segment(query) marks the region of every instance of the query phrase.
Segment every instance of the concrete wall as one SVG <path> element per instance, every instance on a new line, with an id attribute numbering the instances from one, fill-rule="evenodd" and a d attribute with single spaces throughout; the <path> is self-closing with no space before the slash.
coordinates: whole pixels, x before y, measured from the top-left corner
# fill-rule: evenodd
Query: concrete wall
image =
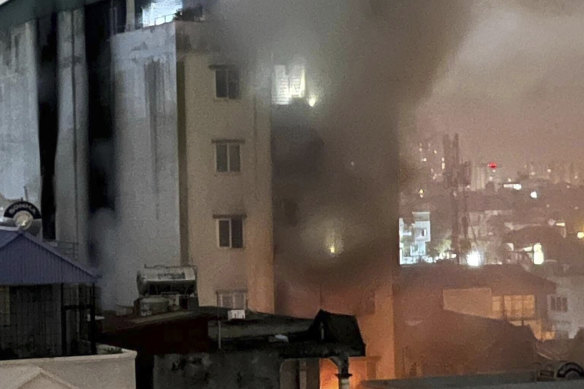
<path id="1" fill-rule="evenodd" d="M 87 181 L 88 177 L 87 91 L 87 66 L 85 55 L 84 8 L 71 11 L 65 11 L 58 14 L 57 27 L 59 125 L 55 167 L 56 239 L 61 241 L 78 243 L 78 259 L 87 264 L 87 247 L 88 193 Z"/>
<path id="2" fill-rule="evenodd" d="M 135 286 L 136 272 L 146 265 L 180 265 L 179 202 L 176 87 L 176 48 L 174 23 L 163 25 L 116 35 L 112 38 L 112 56 L 115 88 L 114 137 L 116 189 L 115 200 L 115 241 L 106 242 L 116 257 L 103 258 L 104 276 L 102 286 L 104 306 L 121 305 L 130 305 L 138 295 Z"/>
<path id="3" fill-rule="evenodd" d="M 178 355 L 174 354 L 162 356 L 156 356 L 154 362 L 154 389 L 174 388 L 180 389 L 196 388 L 200 389 L 251 388 L 273 389 L 280 388 L 280 371 L 281 361 L 275 352 L 256 352 L 223 353 Z"/>
<path id="4" fill-rule="evenodd" d="M 38 130 L 37 72 L 36 55 L 36 23 L 32 21 L 0 32 L 0 175 L 0 192 L 7 198 L 23 198 L 25 185 L 28 192 L 29 201 L 40 207 L 40 164 Z"/>
<path id="5" fill-rule="evenodd" d="M 104 354 L 100 355 L 52 358 L 28 359 L 0 361 L 0 377 L 3 368 L 8 368 L 20 366 L 37 366 L 66 383 L 71 385 L 80 389 L 100 389 L 105 388 L 128 389 L 136 389 L 134 362 L 136 355 L 135 351 L 121 350 L 122 352 L 114 354 Z"/>
<path id="6" fill-rule="evenodd" d="M 465 289 L 443 289 L 443 309 L 464 314 L 485 317 L 493 317 L 492 306 L 493 305 L 491 288 L 467 288 Z"/>
<path id="7" fill-rule="evenodd" d="M 421 388 L 473 388 L 478 387 L 487 389 L 570 389 L 581 388 L 584 383 L 584 380 L 576 380 L 541 382 L 534 382 L 533 374 L 526 373 L 522 374 L 508 373 L 510 374 L 488 375 L 482 375 L 476 376 L 472 375 L 462 376 L 437 377 L 416 379 L 410 379 L 387 381 L 370 381 L 362 384 L 364 388 L 392 389 Z"/>
<path id="8" fill-rule="evenodd" d="M 190 260 L 197 266 L 199 299 L 201 305 L 217 305 L 216 290 L 246 289 L 248 293 L 249 307 L 254 310 L 273 313 L 274 306 L 271 177 L 269 95 L 264 89 L 256 88 L 254 74 L 251 69 L 240 69 L 241 89 L 241 98 L 236 100 L 216 100 L 215 95 L 215 75 L 210 66 L 214 64 L 213 56 L 193 53 L 184 57 L 186 157 L 188 188 L 188 223 Z M 213 215 L 244 215 L 244 249 L 219 249 L 217 235 L 217 223 Z M 241 141 L 241 173 L 217 173 L 215 166 L 215 148 L 213 141 L 220 139 L 236 139 Z"/>
<path id="9" fill-rule="evenodd" d="M 394 299 L 391 285 L 387 283 L 388 284 L 378 289 L 375 293 L 374 301 L 375 307 L 374 311 L 366 314 L 358 315 L 357 317 L 363 340 L 366 345 L 366 356 L 376 360 L 374 377 L 367 376 L 367 378 L 387 379 L 396 377 L 395 370 L 395 343 L 394 320 Z"/>

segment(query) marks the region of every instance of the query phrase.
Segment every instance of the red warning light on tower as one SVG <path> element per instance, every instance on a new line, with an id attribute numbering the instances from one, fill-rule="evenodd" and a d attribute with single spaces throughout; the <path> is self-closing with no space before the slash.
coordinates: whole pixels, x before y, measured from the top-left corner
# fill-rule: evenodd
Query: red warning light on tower
<path id="1" fill-rule="evenodd" d="M 489 162 L 488 165 L 489 168 L 495 170 L 493 169 L 497 169 L 497 163 L 495 162 Z"/>

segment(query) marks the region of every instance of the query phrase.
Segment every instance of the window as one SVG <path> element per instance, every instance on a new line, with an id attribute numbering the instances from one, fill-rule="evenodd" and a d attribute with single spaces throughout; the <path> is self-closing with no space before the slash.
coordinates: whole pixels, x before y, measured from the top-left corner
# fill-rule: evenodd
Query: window
<path id="1" fill-rule="evenodd" d="M 241 168 L 240 143 L 230 142 L 215 143 L 216 159 L 216 171 L 221 173 L 230 172 L 240 172 Z"/>
<path id="2" fill-rule="evenodd" d="M 550 296 L 550 309 L 551 311 L 560 312 L 567 312 L 568 310 L 567 299 L 566 297 L 556 296 Z"/>
<path id="3" fill-rule="evenodd" d="M 222 99 L 238 99 L 240 96 L 240 92 L 239 71 L 232 68 L 221 67 L 215 69 L 215 81 L 216 87 L 215 89 L 216 93 L 216 97 Z"/>
<path id="4" fill-rule="evenodd" d="M 243 248 L 243 218 L 240 216 L 233 216 L 235 217 L 223 218 L 217 218 L 218 228 L 218 239 L 219 247 L 226 248 Z"/>
<path id="5" fill-rule="evenodd" d="M 10 326 L 10 291 L 9 287 L 0 286 L 0 326 Z"/>
<path id="6" fill-rule="evenodd" d="M 426 229 L 424 228 L 416 228 L 416 237 L 419 238 L 425 238 L 426 236 Z"/>
<path id="7" fill-rule="evenodd" d="M 233 290 L 229 291 L 217 291 L 217 303 L 219 307 L 227 308 L 232 309 L 247 309 L 247 291 L 243 290 Z"/>
<path id="8" fill-rule="evenodd" d="M 507 319 L 522 319 L 533 318 L 535 315 L 535 295 L 507 295 L 505 296 L 493 296 L 492 301 L 492 314 L 494 318 Z"/>

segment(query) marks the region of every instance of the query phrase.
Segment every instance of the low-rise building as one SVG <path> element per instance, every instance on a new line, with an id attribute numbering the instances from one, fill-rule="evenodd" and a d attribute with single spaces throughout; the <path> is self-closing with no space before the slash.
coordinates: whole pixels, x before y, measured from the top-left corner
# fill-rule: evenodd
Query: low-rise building
<path id="1" fill-rule="evenodd" d="M 555 293 L 555 284 L 526 271 L 520 265 L 491 265 L 475 268 L 450 264 L 429 264 L 402 268 L 395 287 L 394 300 L 395 304 L 396 374 L 407 374 L 411 367 L 405 363 L 410 341 L 414 336 L 417 327 L 423 323 L 429 326 L 435 325 L 440 321 L 431 318 L 448 314 L 444 311 L 458 314 L 448 316 L 452 326 L 452 334 L 442 333 L 444 343 L 457 343 L 457 337 L 451 336 L 471 321 L 477 331 L 485 326 L 513 332 L 504 323 L 527 329 L 533 339 L 545 340 L 553 337 L 553 329 L 548 318 L 548 296 Z M 424 354 L 422 341 L 419 352 Z M 476 337 L 481 338 L 480 332 L 475 332 Z M 465 369 L 462 365 L 453 369 Z M 457 317 L 461 320 L 456 324 Z M 492 361 L 494 367 L 497 361 Z M 472 334 L 472 329 L 467 330 Z"/>
<path id="2" fill-rule="evenodd" d="M 95 298 L 95 283 L 98 277 L 92 270 L 65 257 L 46 244 L 25 232 L 0 229 L 0 387 L 5 388 L 63 388 L 94 389 L 106 387 L 125 389 L 135 389 L 134 352 L 113 347 L 101 346 L 96 343 Z"/>
<path id="3" fill-rule="evenodd" d="M 215 307 L 199 307 L 192 310 L 142 317 L 119 318 L 101 335 L 107 342 L 123 347 L 134 347 L 138 352 L 137 365 L 139 387 L 163 389 L 170 385 L 174 388 L 204 388 L 213 389 L 239 387 L 295 389 L 320 389 L 321 359 L 331 359 L 336 367 L 335 387 L 348 389 L 350 381 L 351 357 L 364 357 L 365 348 L 356 319 L 352 316 L 332 314 L 321 310 L 313 319 L 303 319 L 245 311 L 244 318 L 230 319 L 229 310 Z"/>

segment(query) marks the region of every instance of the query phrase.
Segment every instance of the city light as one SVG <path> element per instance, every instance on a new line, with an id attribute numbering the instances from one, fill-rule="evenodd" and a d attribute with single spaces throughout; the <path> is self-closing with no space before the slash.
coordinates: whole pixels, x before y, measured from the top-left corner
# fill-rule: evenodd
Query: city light
<path id="1" fill-rule="evenodd" d="M 478 267 L 482 265 L 482 258 L 481 253 L 475 250 L 470 252 L 467 256 L 467 264 L 472 267 Z"/>
<path id="2" fill-rule="evenodd" d="M 312 107 L 314 107 L 318 101 L 316 96 L 310 96 L 307 101 L 309 106 Z"/>
<path id="3" fill-rule="evenodd" d="M 530 197 L 533 199 L 538 199 L 538 193 L 536 191 L 532 191 L 530 194 Z"/>
<path id="4" fill-rule="evenodd" d="M 535 265 L 540 265 L 544 263 L 545 258 L 543 250 L 541 243 L 535 243 L 533 247 L 533 261 Z"/>
<path id="5" fill-rule="evenodd" d="M 579 231 L 578 233 L 577 231 L 577 238 L 580 239 L 584 239 L 584 233 L 583 231 Z"/>

